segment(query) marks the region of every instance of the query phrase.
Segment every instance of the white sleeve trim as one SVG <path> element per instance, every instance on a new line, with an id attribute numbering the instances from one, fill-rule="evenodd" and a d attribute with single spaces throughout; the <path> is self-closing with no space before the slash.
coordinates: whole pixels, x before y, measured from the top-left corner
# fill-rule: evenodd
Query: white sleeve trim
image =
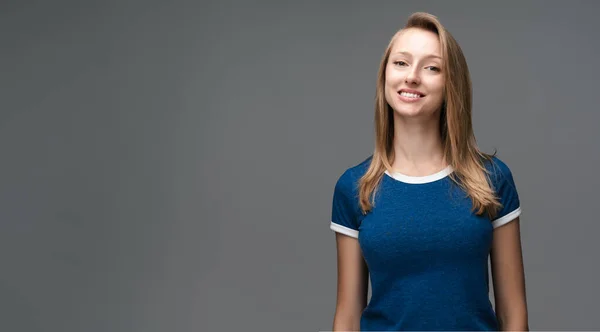
<path id="1" fill-rule="evenodd" d="M 519 216 L 521 215 L 521 207 L 518 207 L 518 208 L 514 210 L 506 215 L 493 221 L 492 224 L 494 229 L 503 225 L 515 219 Z"/>
<path id="2" fill-rule="evenodd" d="M 340 225 L 331 221 L 330 225 L 330 229 L 336 232 L 338 232 L 349 236 L 354 238 L 358 238 L 359 231 Z"/>

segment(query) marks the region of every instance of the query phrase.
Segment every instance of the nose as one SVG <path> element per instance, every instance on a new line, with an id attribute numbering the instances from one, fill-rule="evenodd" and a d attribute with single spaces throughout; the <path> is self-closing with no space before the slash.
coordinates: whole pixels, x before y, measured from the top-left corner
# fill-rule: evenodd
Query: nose
<path id="1" fill-rule="evenodd" d="M 415 66 L 413 66 L 407 73 L 407 74 L 405 78 L 405 82 L 408 84 L 413 84 L 417 85 L 420 84 L 420 79 L 418 75 L 418 68 Z"/>

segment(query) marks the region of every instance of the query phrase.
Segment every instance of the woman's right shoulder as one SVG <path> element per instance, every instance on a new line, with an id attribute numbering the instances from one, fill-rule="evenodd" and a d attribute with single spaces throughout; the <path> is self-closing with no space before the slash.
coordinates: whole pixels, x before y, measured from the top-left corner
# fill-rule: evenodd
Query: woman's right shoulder
<path id="1" fill-rule="evenodd" d="M 365 174 L 369 167 L 372 159 L 372 154 L 365 159 L 357 163 L 355 163 L 343 170 L 339 176 L 337 182 L 336 186 L 349 190 L 356 189 L 358 185 L 358 182 L 363 175 Z"/>

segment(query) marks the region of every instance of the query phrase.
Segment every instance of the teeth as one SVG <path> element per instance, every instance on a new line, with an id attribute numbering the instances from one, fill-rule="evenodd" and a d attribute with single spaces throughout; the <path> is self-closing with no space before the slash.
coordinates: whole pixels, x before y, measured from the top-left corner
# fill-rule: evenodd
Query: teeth
<path id="1" fill-rule="evenodd" d="M 400 94 L 403 96 L 410 98 L 420 98 L 420 95 L 406 92 L 401 92 Z"/>

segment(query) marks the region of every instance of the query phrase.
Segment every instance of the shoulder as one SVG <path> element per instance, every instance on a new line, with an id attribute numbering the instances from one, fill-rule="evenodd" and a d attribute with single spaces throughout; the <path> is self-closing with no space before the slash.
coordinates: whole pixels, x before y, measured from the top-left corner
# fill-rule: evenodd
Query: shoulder
<path id="1" fill-rule="evenodd" d="M 520 200 L 518 191 L 511 170 L 506 162 L 495 156 L 493 156 L 486 166 L 490 172 L 489 176 L 491 184 L 501 206 L 497 212 L 493 221 L 493 227 L 496 228 L 504 224 L 513 220 L 521 214 Z"/>
<path id="2" fill-rule="evenodd" d="M 511 169 L 508 164 L 496 156 L 492 156 L 491 161 L 486 159 L 486 168 L 488 171 L 488 175 L 490 183 L 495 191 L 500 195 L 506 195 L 511 194 L 516 191 L 516 187 L 515 182 L 513 177 L 513 173 Z"/>
<path id="3" fill-rule="evenodd" d="M 372 154 L 365 159 L 358 163 L 346 168 L 343 172 L 338 178 L 336 185 L 336 190 L 341 190 L 349 194 L 357 191 L 360 178 L 365 174 L 369 167 L 372 159 Z"/>
<path id="4" fill-rule="evenodd" d="M 502 181 L 507 179 L 512 178 L 512 172 L 509 166 L 502 160 L 496 156 L 491 156 L 491 160 L 485 159 L 484 162 L 485 166 L 489 173 L 491 178 L 495 181 Z"/>

